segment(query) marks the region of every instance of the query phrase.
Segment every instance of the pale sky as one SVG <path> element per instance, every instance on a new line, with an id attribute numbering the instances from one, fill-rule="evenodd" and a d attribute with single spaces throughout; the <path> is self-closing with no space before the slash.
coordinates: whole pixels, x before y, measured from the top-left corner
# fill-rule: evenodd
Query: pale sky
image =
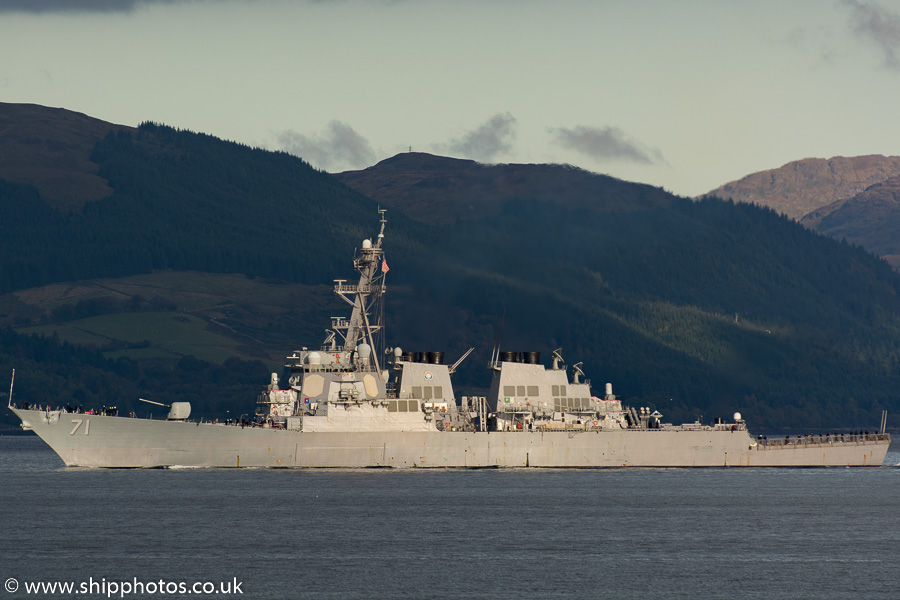
<path id="1" fill-rule="evenodd" d="M 408 149 L 495 163 L 564 163 L 693 196 L 750 173 L 804 158 L 871 154 L 900 155 L 900 0 L 646 1 L 561 0 L 0 0 L 0 100 L 67 108 L 110 122 L 134 126 L 148 120 L 265 148 L 287 150 L 330 172 L 363 168 Z"/>

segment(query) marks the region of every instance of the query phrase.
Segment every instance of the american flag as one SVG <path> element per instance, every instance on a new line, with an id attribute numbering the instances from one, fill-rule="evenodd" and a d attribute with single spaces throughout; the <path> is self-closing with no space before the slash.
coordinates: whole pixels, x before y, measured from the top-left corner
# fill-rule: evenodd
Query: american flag
<path id="1" fill-rule="evenodd" d="M 387 264 L 385 259 L 384 258 L 382 262 L 381 269 L 382 273 L 386 273 L 390 270 Z"/>

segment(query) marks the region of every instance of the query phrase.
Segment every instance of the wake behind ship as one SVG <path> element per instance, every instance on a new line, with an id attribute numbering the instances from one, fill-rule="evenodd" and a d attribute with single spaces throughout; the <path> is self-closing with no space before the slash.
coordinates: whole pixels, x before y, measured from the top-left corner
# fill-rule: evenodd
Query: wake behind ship
<path id="1" fill-rule="evenodd" d="M 602 396 L 595 396 L 578 363 L 567 368 L 559 348 L 553 351 L 549 367 L 543 364 L 539 352 L 493 352 L 489 365 L 492 379 L 487 397 L 455 397 L 451 376 L 473 348 L 451 365 L 444 364 L 444 352 L 414 353 L 383 346 L 384 330 L 381 318 L 388 269 L 383 248 L 386 219 L 381 210 L 380 230 L 375 240 L 364 239 L 352 262 L 359 278 L 353 283 L 335 279 L 334 293 L 352 308 L 349 319 L 333 317 L 329 334 L 320 348 L 295 350 L 288 359 L 289 378 L 284 386 L 275 373 L 256 401 L 256 419 L 221 423 L 191 422 L 189 403 L 174 402 L 165 421 L 104 414 L 88 414 L 13 402 L 11 385 L 9 407 L 20 418 L 22 429 L 35 431 L 69 466 L 128 467 L 568 467 L 881 466 L 891 439 L 881 426 L 881 432 L 776 439 L 752 437 L 738 412 L 732 422 L 669 424 L 655 410 L 623 406 L 607 382 Z"/>

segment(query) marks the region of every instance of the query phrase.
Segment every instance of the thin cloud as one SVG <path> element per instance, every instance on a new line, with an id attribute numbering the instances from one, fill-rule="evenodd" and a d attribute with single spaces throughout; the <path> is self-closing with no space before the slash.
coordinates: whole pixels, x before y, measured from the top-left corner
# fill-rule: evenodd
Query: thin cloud
<path id="1" fill-rule="evenodd" d="M 838 36 L 828 27 L 820 26 L 815 28 L 797 27 L 790 31 L 782 40 L 786 44 L 795 51 L 813 55 L 817 59 L 813 66 L 818 67 L 824 65 L 834 65 L 840 53 L 832 41 Z"/>
<path id="2" fill-rule="evenodd" d="M 0 0 L 0 12 L 48 13 L 131 13 L 139 6 L 155 4 L 171 4 L 192 2 L 197 0 Z"/>
<path id="3" fill-rule="evenodd" d="M 884 66 L 892 70 L 900 71 L 900 59 L 898 55 L 900 51 L 900 14 L 889 10 L 875 2 L 856 0 L 844 0 L 843 4 L 851 8 L 850 25 L 854 33 L 859 37 L 873 44 L 884 54 Z"/>
<path id="4" fill-rule="evenodd" d="M 289 130 L 278 135 L 278 143 L 284 151 L 302 158 L 314 166 L 327 171 L 365 168 L 375 163 L 376 155 L 369 142 L 348 124 L 334 120 L 329 123 L 324 132 L 316 135 L 305 135 Z"/>
<path id="5" fill-rule="evenodd" d="M 510 150 L 515 136 L 516 119 L 509 113 L 505 113 L 499 113 L 477 128 L 468 132 L 446 144 L 436 145 L 440 151 L 447 151 L 451 154 L 484 162 L 489 162 L 499 155 Z"/>
<path id="6" fill-rule="evenodd" d="M 645 164 L 657 164 L 665 162 L 662 153 L 657 148 L 648 148 L 626 137 L 622 130 L 612 127 L 601 128 L 584 126 L 577 126 L 573 128 L 561 128 L 551 129 L 554 143 L 597 160 L 622 160 Z"/>
<path id="7" fill-rule="evenodd" d="M 131 13 L 141 6 L 157 4 L 183 4 L 204 1 L 216 2 L 224 0 L 0 0 L 0 13 L 9 12 L 14 12 L 38 14 L 47 13 Z M 342 2 L 346 0 L 306 0 L 312 4 L 320 4 Z M 375 3 L 392 5 L 406 0 L 374 0 Z M 246 0 L 250 2 L 254 0 Z"/>

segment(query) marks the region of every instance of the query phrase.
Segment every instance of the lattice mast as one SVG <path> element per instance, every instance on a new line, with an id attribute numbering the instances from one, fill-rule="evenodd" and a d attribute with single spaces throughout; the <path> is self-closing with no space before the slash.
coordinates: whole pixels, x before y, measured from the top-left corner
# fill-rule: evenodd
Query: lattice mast
<path id="1" fill-rule="evenodd" d="M 335 280 L 335 293 L 353 307 L 350 319 L 332 318 L 332 328 L 344 338 L 343 350 L 353 352 L 359 344 L 366 343 L 372 348 L 376 371 L 381 375 L 379 356 L 383 348 L 383 334 L 384 322 L 383 300 L 386 276 L 388 269 L 382 246 L 386 221 L 385 210 L 380 210 L 380 231 L 374 243 L 368 239 L 364 240 L 354 259 L 354 267 L 360 275 L 357 285 L 346 283 L 346 280 Z"/>

